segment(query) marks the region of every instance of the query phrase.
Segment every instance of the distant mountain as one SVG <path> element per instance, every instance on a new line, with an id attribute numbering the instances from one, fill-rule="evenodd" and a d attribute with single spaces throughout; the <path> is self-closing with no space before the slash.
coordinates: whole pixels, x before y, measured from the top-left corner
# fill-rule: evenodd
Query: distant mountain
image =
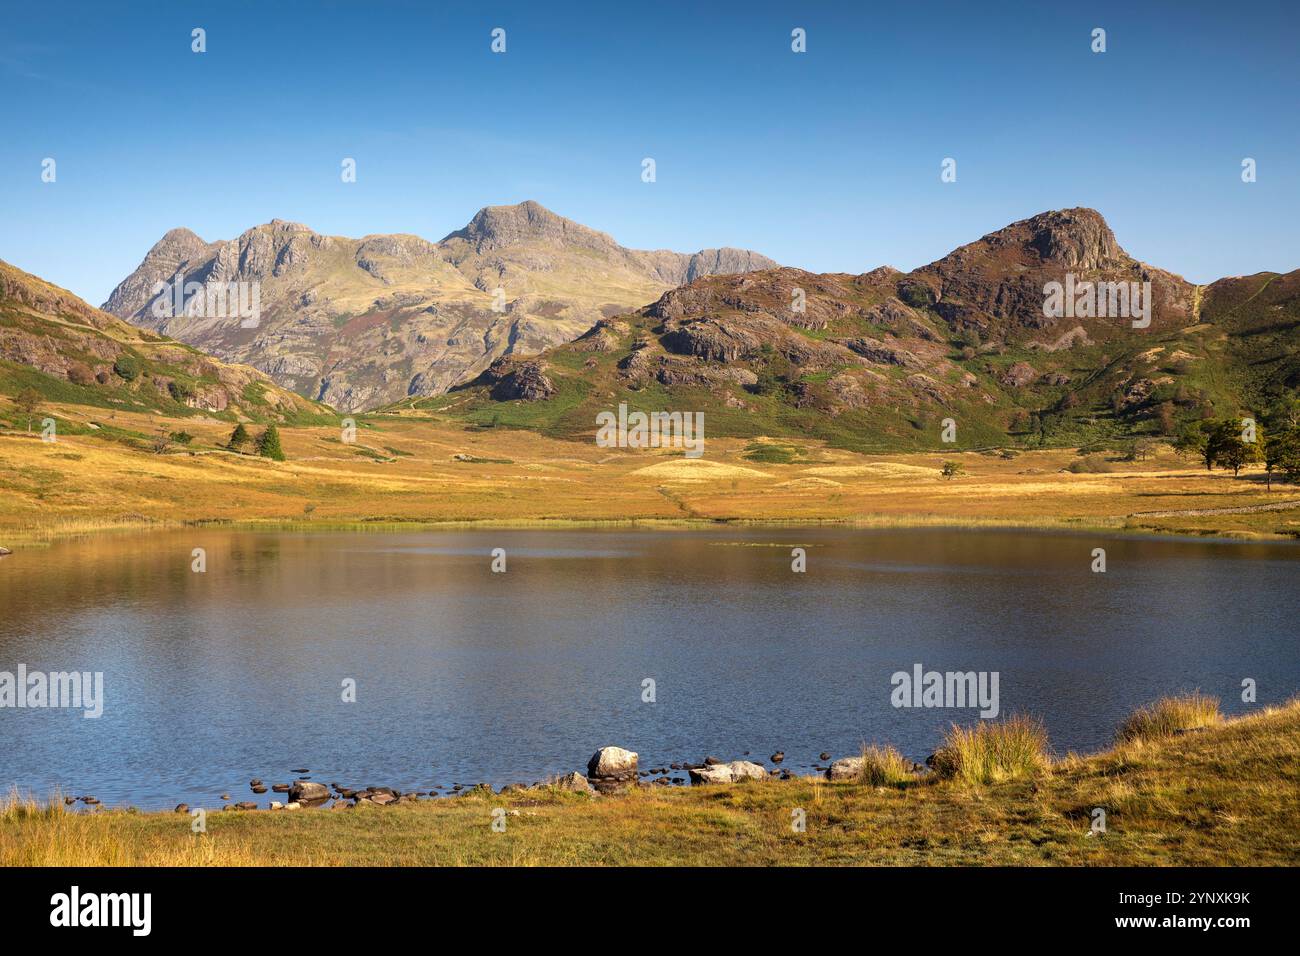
<path id="1" fill-rule="evenodd" d="M 334 418 L 331 411 L 276 385 L 267 375 L 249 367 L 224 363 L 193 347 L 135 327 L 88 304 L 67 291 L 0 260 L 0 392 L 11 395 L 27 387 L 35 388 L 49 400 L 134 411 L 158 411 L 175 417 L 201 412 L 231 420 L 245 419 L 294 423 Z"/>
<path id="2" fill-rule="evenodd" d="M 1296 399 L 1300 377 L 1300 272 L 1225 279 L 1204 288 L 1130 257 L 1099 214 L 1088 208 L 1046 212 L 999 230 L 907 274 L 885 266 L 861 275 L 820 275 L 784 268 L 701 278 L 667 292 L 648 307 L 603 320 L 583 337 L 530 359 L 504 358 L 446 397 L 402 403 L 479 423 L 537 428 L 556 436 L 591 438 L 597 413 L 623 402 L 645 411 L 704 411 L 709 435 L 813 437 L 860 451 L 942 446 L 941 423 L 953 419 L 959 449 L 1010 443 L 1090 444 L 1141 435 L 1170 435 L 1188 421 L 1210 416 L 1264 415 Z M 1148 315 L 1102 315 L 1081 296 L 1056 312 L 1046 307 L 1053 282 L 1080 295 L 1089 283 L 1113 283 L 1116 295 L 1150 288 Z"/>
<path id="3" fill-rule="evenodd" d="M 319 235 L 303 225 L 278 220 L 249 230 L 234 240 L 208 243 L 186 229 L 172 229 L 150 250 L 139 267 L 115 289 L 102 308 L 134 324 L 178 338 L 222 358 L 261 368 L 284 386 L 344 410 L 371 408 L 406 397 L 434 395 L 480 372 L 499 356 L 535 353 L 578 337 L 598 320 L 651 302 L 667 289 L 705 276 L 774 267 L 772 259 L 740 249 L 710 249 L 691 254 L 626 249 L 607 235 L 560 216 L 532 201 L 480 210 L 468 224 L 435 244 L 413 235 L 378 235 L 357 239 Z M 153 289 L 183 274 L 186 281 L 212 286 L 236 282 L 259 283 L 261 317 L 255 329 L 219 316 L 155 316 Z"/>

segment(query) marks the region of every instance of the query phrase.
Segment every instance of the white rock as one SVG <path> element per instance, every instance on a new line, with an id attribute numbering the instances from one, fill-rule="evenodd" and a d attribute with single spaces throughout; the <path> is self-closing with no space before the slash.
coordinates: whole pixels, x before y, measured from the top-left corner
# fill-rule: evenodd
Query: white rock
<path id="1" fill-rule="evenodd" d="M 589 777 L 613 777 L 635 773 L 637 769 L 638 754 L 618 747 L 608 746 L 602 748 L 595 753 L 589 761 L 587 769 Z"/>

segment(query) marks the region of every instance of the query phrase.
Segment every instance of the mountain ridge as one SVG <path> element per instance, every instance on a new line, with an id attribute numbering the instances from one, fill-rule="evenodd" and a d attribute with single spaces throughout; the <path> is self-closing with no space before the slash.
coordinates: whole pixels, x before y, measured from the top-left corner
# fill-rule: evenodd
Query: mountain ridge
<path id="1" fill-rule="evenodd" d="M 248 229 L 234 239 L 208 243 L 186 227 L 171 228 L 146 254 L 139 267 L 112 291 L 103 309 L 137 325 L 174 336 L 221 357 L 259 367 L 283 385 L 344 410 L 360 410 L 410 395 L 436 394 L 480 371 L 503 354 L 534 353 L 582 334 L 601 317 L 644 304 L 674 285 L 712 273 L 775 266 L 772 260 L 747 250 L 724 248 L 685 253 L 633 250 L 618 245 L 611 236 L 560 216 L 531 200 L 511 206 L 485 206 L 464 226 L 435 243 L 412 234 L 373 234 L 356 239 L 318 234 L 303 224 L 277 219 Z M 153 315 L 153 290 L 180 275 L 205 287 L 240 281 L 259 283 L 263 319 L 253 331 L 205 316 Z"/>

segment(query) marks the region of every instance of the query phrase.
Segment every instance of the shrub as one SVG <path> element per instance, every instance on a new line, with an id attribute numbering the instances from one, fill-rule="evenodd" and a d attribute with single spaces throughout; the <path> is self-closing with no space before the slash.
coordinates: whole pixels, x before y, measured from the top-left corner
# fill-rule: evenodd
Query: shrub
<path id="1" fill-rule="evenodd" d="M 195 393 L 193 386 L 188 383 L 177 380 L 172 380 L 168 385 L 168 392 L 175 401 L 183 403 L 194 397 Z"/>
<path id="2" fill-rule="evenodd" d="M 140 362 L 135 356 L 125 353 L 115 360 L 113 368 L 115 373 L 125 381 L 133 381 L 140 375 L 141 369 Z"/>
<path id="3" fill-rule="evenodd" d="M 941 470 L 941 474 L 944 479 L 949 479 L 962 476 L 965 472 L 964 466 L 961 463 L 953 461 L 945 461 L 942 466 Z"/>
<path id="4" fill-rule="evenodd" d="M 1223 720 L 1217 698 L 1195 693 L 1162 698 L 1153 704 L 1140 708 L 1128 717 L 1118 730 L 1116 735 L 1118 742 L 1128 742 L 1166 738 L 1190 730 L 1216 725 Z"/>
<path id="5" fill-rule="evenodd" d="M 193 440 L 194 436 L 187 432 L 183 431 L 177 431 L 170 433 L 169 437 L 172 442 L 183 445 L 189 445 Z"/>
<path id="6" fill-rule="evenodd" d="M 893 746 L 864 746 L 861 753 L 862 765 L 859 780 L 863 783 L 874 786 L 903 786 L 916 779 L 911 771 L 911 763 Z"/>
<path id="7" fill-rule="evenodd" d="M 972 784 L 990 784 L 1005 780 L 1035 776 L 1049 765 L 1047 733 L 1041 723 L 1029 717 L 1013 716 L 1001 721 L 984 721 L 973 727 L 965 728 L 953 724 L 932 761 L 935 773 L 942 778 L 956 778 Z"/>
<path id="8" fill-rule="evenodd" d="M 66 374 L 69 381 L 75 385 L 88 386 L 95 383 L 95 378 L 94 371 L 86 363 L 79 361 L 72 361 L 69 365 Z"/>

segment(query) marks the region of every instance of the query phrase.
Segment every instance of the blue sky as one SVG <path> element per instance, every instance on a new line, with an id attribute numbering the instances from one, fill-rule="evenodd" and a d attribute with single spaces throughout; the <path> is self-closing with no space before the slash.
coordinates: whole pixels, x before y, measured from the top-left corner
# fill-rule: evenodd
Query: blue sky
<path id="1" fill-rule="evenodd" d="M 760 2 L 548 3 L 246 2 L 7 3 L 0 43 L 0 257 L 99 304 L 167 229 L 183 225 L 214 241 L 275 218 L 293 219 L 331 235 L 412 232 L 434 240 L 463 225 L 480 206 L 532 199 L 636 248 L 749 247 L 810 271 L 862 272 L 884 263 L 910 269 L 1013 221 L 1046 209 L 1084 205 L 1101 210 L 1130 254 L 1202 283 L 1233 274 L 1300 268 L 1300 55 L 1300 9 L 1288 3 L 904 3 Z M 1258 182 L 1241 183 L 1242 157 L 1257 159 Z M 342 158 L 357 159 L 358 182 L 340 182 Z M 1092 28 L 1107 29 L 1107 53 L 1090 52 Z M 808 53 L 791 53 L 790 32 L 806 28 Z M 192 28 L 207 29 L 207 53 L 191 53 Z M 507 30 L 504 56 L 489 51 L 493 27 Z M 939 181 L 944 157 L 957 159 L 957 182 Z M 44 157 L 57 160 L 57 183 L 39 180 Z M 642 158 L 657 160 L 657 182 L 641 182 Z"/>

